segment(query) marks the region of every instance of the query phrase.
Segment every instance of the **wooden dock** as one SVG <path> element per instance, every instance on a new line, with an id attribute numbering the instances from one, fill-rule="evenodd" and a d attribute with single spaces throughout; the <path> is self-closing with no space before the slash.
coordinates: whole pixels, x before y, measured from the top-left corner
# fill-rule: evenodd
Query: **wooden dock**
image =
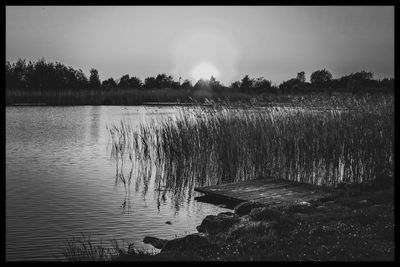
<path id="1" fill-rule="evenodd" d="M 210 197 L 213 197 L 220 200 L 225 200 L 228 202 L 239 202 L 252 201 L 257 202 L 271 206 L 279 206 L 306 201 L 325 201 L 333 198 L 338 195 L 337 191 L 328 189 L 313 185 L 271 178 L 270 178 L 223 184 L 204 187 L 198 187 L 193 190 L 203 193 Z"/>

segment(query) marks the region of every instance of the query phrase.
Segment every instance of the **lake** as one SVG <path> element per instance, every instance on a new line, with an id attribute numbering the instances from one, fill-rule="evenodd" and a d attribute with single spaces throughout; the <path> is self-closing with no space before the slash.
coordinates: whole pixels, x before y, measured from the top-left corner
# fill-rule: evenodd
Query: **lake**
<path id="1" fill-rule="evenodd" d="M 107 126 L 118 123 L 122 120 L 129 120 L 134 126 L 153 120 L 162 120 L 176 117 L 180 107 L 134 106 L 83 106 L 61 107 L 37 106 L 15 106 L 6 108 L 6 260 L 63 260 L 64 241 L 73 237 L 78 237 L 82 234 L 90 235 L 92 240 L 103 240 L 104 245 L 113 239 L 134 243 L 137 248 L 154 249 L 141 241 L 147 235 L 169 239 L 189 233 L 197 232 L 195 227 L 208 215 L 226 211 L 227 209 L 194 200 L 200 194 L 195 192 L 177 202 L 171 194 L 161 194 L 155 188 L 154 181 L 132 181 L 129 195 L 122 184 L 115 184 L 116 168 L 116 161 L 111 155 L 111 145 Z"/>

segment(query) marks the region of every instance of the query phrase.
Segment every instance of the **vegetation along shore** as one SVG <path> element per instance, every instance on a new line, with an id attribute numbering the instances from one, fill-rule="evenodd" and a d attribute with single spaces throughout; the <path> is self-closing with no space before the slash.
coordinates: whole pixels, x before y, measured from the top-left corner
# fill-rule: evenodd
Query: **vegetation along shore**
<path id="1" fill-rule="evenodd" d="M 146 237 L 145 241 L 160 249 L 161 253 L 152 253 L 139 250 L 132 246 L 107 250 L 99 246 L 96 251 L 102 251 L 101 257 L 96 253 L 88 255 L 82 245 L 85 241 L 70 243 L 65 253 L 68 260 L 86 260 L 346 260 L 394 260 L 394 183 L 393 176 L 394 108 L 393 97 L 387 96 L 358 98 L 347 98 L 298 99 L 296 106 L 273 107 L 253 104 L 212 103 L 212 107 L 202 107 L 187 109 L 176 121 L 167 121 L 160 124 L 144 124 L 135 130 L 126 120 L 109 128 L 113 146 L 113 156 L 121 159 L 125 157 L 137 165 L 148 166 L 149 162 L 156 167 L 158 189 L 171 192 L 178 201 L 192 192 L 194 187 L 253 179 L 270 175 L 282 179 L 314 184 L 338 190 L 341 194 L 336 198 L 318 202 L 295 203 L 278 209 L 253 203 L 246 203 L 236 207 L 233 213 L 222 213 L 216 216 L 207 216 L 197 228 L 198 232 L 172 240 L 163 240 L 156 237 Z M 130 176 L 124 178 L 124 184 L 135 178 Z"/>
<path id="2" fill-rule="evenodd" d="M 267 207 L 253 203 L 242 203 L 235 209 L 234 213 L 228 212 L 207 216 L 197 228 L 198 233 L 191 234 L 171 240 L 165 240 L 154 237 L 146 237 L 144 241 L 151 243 L 161 252 L 149 252 L 135 248 L 134 244 L 121 245 L 116 241 L 111 242 L 111 247 L 104 244 L 96 245 L 87 238 L 71 240 L 67 243 L 65 254 L 67 260 L 76 261 L 215 261 L 350 261 L 394 261 L 394 188 L 367 189 L 347 188 L 339 198 L 325 202 L 301 203 L 277 209 Z"/>

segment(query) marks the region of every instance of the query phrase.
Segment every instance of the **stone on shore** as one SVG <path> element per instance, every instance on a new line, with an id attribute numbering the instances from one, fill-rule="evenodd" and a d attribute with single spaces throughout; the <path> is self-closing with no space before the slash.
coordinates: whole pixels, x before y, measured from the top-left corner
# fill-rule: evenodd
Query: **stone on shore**
<path id="1" fill-rule="evenodd" d="M 203 233 L 207 233 L 212 235 L 221 232 L 228 230 L 231 226 L 240 221 L 240 217 L 235 214 L 231 212 L 223 212 L 216 215 L 211 215 L 207 216 L 197 228 L 198 232 Z"/>
<path id="2" fill-rule="evenodd" d="M 252 209 L 257 208 L 265 206 L 261 204 L 256 202 L 249 201 L 238 204 L 234 209 L 234 213 L 240 216 L 246 215 L 250 213 Z"/>
<path id="3" fill-rule="evenodd" d="M 201 233 L 194 233 L 196 234 L 191 234 L 183 237 L 170 240 L 166 243 L 162 250 L 163 251 L 173 251 L 188 250 L 203 248 L 209 247 L 211 244 L 208 239 L 206 235 Z"/>

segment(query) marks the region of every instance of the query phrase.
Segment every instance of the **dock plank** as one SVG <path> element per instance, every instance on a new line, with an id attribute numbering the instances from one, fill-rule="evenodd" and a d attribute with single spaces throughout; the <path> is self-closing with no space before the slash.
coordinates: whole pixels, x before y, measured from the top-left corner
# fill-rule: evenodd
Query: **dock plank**
<path id="1" fill-rule="evenodd" d="M 264 204 L 276 206 L 283 205 L 294 202 L 309 201 L 329 198 L 335 196 L 337 192 L 329 190 L 313 185 L 272 178 L 260 179 L 248 181 L 243 181 L 210 186 L 200 187 L 195 188 L 194 190 L 219 199 L 225 199 L 229 201 L 243 202 L 246 201 L 254 201 Z"/>

